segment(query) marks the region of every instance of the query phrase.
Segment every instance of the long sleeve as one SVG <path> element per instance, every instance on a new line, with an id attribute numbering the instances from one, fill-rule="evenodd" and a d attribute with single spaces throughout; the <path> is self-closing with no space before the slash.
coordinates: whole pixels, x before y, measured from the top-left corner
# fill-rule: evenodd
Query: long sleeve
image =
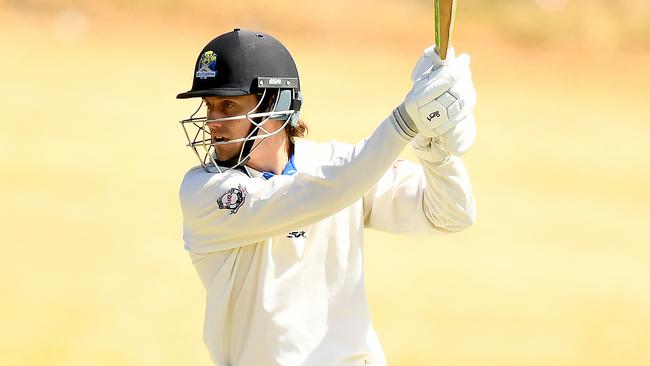
<path id="1" fill-rule="evenodd" d="M 373 188 L 364 195 L 365 227 L 393 233 L 419 233 L 452 232 L 460 231 L 472 225 L 475 220 L 475 205 L 470 180 L 462 160 L 454 156 L 444 165 L 436 165 L 420 159 L 420 165 L 400 159 L 387 171 Z"/>
<path id="2" fill-rule="evenodd" d="M 180 198 L 184 219 L 184 237 L 186 248 L 192 252 L 201 253 L 230 249 L 248 244 L 301 227 L 307 226 L 334 214 L 357 200 L 372 187 L 397 157 L 412 136 L 402 128 L 398 119 L 391 115 L 377 128 L 369 138 L 355 145 L 344 153 L 319 159 L 324 161 L 313 174 L 301 172 L 291 176 L 277 176 L 269 180 L 254 178 L 232 171 L 222 174 L 208 174 L 199 169 L 190 170 L 186 175 L 180 188 Z"/>

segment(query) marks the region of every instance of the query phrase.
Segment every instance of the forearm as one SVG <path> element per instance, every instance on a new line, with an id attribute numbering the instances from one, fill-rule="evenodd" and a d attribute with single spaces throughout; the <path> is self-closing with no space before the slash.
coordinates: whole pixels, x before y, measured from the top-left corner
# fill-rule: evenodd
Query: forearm
<path id="1" fill-rule="evenodd" d="M 472 225 L 476 218 L 476 209 L 470 179 L 462 159 L 453 155 L 447 163 L 439 165 L 420 159 L 425 177 L 425 189 L 422 200 L 423 210 L 427 219 L 435 228 L 451 232 L 460 231 Z"/>

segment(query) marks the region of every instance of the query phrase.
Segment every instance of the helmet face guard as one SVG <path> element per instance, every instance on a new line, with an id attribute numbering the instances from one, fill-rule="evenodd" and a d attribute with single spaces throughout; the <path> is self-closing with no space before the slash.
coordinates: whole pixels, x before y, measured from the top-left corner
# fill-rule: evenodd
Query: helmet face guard
<path id="1" fill-rule="evenodd" d="M 290 124 L 295 126 L 299 119 L 299 110 L 282 108 L 282 97 L 267 96 L 267 89 L 265 89 L 256 106 L 250 111 L 244 115 L 234 116 L 212 119 L 206 117 L 194 117 L 202 109 L 204 102 L 202 101 L 197 110 L 187 119 L 179 121 L 184 131 L 188 142 L 187 146 L 193 150 L 203 168 L 210 173 L 220 173 L 246 164 L 254 150 L 267 138 L 282 132 Z M 251 122 L 251 127 L 247 135 L 226 141 L 213 141 L 208 124 L 216 122 L 241 123 L 245 121 Z M 220 160 L 215 146 L 242 143 L 238 156 L 226 161 Z M 282 126 L 272 132 L 264 126 L 270 119 L 283 120 Z M 265 98 L 274 99 L 273 105 L 269 111 L 257 112 L 260 106 L 264 104 Z M 296 90 L 296 99 L 300 100 L 300 94 Z M 278 91 L 276 95 L 281 95 L 284 91 Z M 254 146 L 255 140 L 261 140 Z"/>
<path id="2" fill-rule="evenodd" d="M 194 116 L 200 111 L 203 104 L 187 119 L 180 121 L 188 141 L 187 145 L 194 151 L 205 171 L 215 173 L 247 164 L 253 150 L 267 138 L 284 130 L 287 125 L 297 125 L 299 118 L 302 101 L 298 72 L 294 61 L 286 48 L 278 41 L 270 35 L 237 29 L 233 31 L 220 35 L 205 46 L 197 59 L 193 80 L 192 89 L 176 96 L 180 99 L 200 97 L 258 95 L 260 99 L 255 107 L 244 115 L 214 119 Z M 213 141 L 208 124 L 214 122 L 242 123 L 247 120 L 252 124 L 248 134 L 228 141 Z M 220 160 L 217 154 L 216 145 L 242 143 L 239 155 L 226 161 Z M 270 119 L 285 121 L 281 128 L 271 132 L 265 125 Z M 255 145 L 255 140 L 261 140 Z"/>

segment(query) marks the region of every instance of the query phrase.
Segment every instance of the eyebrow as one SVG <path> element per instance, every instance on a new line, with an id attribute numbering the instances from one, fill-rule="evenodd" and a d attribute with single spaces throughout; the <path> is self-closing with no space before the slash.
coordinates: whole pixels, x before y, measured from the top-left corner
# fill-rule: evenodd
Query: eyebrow
<path id="1" fill-rule="evenodd" d="M 236 104 L 240 104 L 237 101 L 227 97 L 221 97 L 223 98 L 213 99 L 212 99 L 212 103 L 221 102 L 231 102 Z M 203 99 L 207 104 L 211 104 L 211 100 L 207 98 L 203 98 Z M 213 98 L 215 97 L 211 97 Z"/>

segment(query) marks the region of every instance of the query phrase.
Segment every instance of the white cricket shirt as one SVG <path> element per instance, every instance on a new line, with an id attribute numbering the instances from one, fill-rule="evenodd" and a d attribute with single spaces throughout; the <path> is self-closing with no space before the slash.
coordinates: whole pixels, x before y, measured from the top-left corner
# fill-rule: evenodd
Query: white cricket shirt
<path id="1" fill-rule="evenodd" d="M 391 115 L 365 140 L 355 145 L 334 142 L 319 144 L 307 141 L 298 141 L 294 149 L 296 174 L 275 176 L 266 181 L 259 172 L 232 170 L 219 174 L 206 173 L 201 167 L 192 168 L 185 176 L 179 193 L 184 217 L 184 244 L 207 292 L 204 328 L 204 341 L 216 366 L 330 366 L 385 365 L 385 357 L 371 322 L 364 286 L 362 245 L 364 227 L 393 232 L 441 233 L 461 230 L 474 222 L 475 211 L 470 182 L 461 159 L 454 157 L 441 167 L 422 162 L 422 166 L 405 161 L 394 161 L 411 138 Z"/>

